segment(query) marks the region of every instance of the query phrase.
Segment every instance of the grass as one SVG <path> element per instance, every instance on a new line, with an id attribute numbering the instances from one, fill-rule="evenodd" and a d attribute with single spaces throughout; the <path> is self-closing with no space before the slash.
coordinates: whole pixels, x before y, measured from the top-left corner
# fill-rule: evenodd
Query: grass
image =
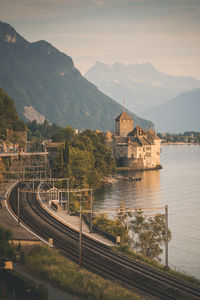
<path id="1" fill-rule="evenodd" d="M 78 266 L 59 254 L 59 252 L 54 249 L 45 247 L 41 249 L 41 253 L 32 254 L 25 256 L 25 263 L 31 272 L 43 279 L 50 281 L 52 285 L 53 285 L 71 294 L 82 297 L 80 299 L 95 300 L 136 300 L 149 299 L 146 297 L 142 297 L 129 290 L 122 287 L 110 281 L 104 279 L 94 274 L 83 269 L 84 270 L 78 271 Z"/>
<path id="2" fill-rule="evenodd" d="M 151 260 L 144 256 L 136 253 L 130 249 L 131 248 L 125 246 L 123 247 L 114 247 L 113 250 L 121 253 L 129 257 L 147 264 L 150 265 L 155 268 L 165 272 L 174 276 L 177 278 L 184 280 L 197 285 L 200 286 L 200 280 L 199 280 L 196 278 L 182 273 L 178 271 L 173 270 L 169 268 L 166 270 L 164 266 L 155 261 Z"/>

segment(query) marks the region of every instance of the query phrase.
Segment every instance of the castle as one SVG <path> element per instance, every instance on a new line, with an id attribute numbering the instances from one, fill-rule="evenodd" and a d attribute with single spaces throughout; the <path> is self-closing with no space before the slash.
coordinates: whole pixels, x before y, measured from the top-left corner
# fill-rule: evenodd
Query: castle
<path id="1" fill-rule="evenodd" d="M 115 158 L 117 167 L 127 167 L 134 170 L 155 169 L 160 168 L 160 140 L 153 129 L 143 130 L 140 126 L 133 127 L 133 119 L 126 112 L 122 112 L 115 120 L 115 133 L 107 132 L 106 137 L 107 141 L 107 145 L 112 149 L 114 157 Z"/>

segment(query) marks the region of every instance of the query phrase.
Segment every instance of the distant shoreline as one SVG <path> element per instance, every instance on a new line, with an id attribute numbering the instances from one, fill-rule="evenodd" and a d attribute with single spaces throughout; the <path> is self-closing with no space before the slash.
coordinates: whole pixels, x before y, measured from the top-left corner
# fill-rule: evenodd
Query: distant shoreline
<path id="1" fill-rule="evenodd" d="M 196 143 L 182 142 L 168 142 L 164 143 L 166 142 L 161 142 L 161 145 L 200 145 L 200 143 Z"/>

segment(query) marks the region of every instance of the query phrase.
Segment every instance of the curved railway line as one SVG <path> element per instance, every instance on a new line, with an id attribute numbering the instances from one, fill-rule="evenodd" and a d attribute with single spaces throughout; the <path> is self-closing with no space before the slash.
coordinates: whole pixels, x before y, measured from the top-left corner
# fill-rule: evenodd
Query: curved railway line
<path id="1" fill-rule="evenodd" d="M 180 300 L 200 299 L 200 287 L 194 285 L 180 280 L 163 272 L 150 267 L 113 251 L 107 246 L 95 240 L 91 239 L 83 234 L 82 239 L 82 251 L 83 267 L 104 277 L 120 283 L 128 288 L 135 288 L 142 291 L 147 295 L 151 295 L 160 299 L 168 300 L 171 299 L 175 300 L 182 299 Z M 36 198 L 35 194 L 27 194 L 20 202 L 20 219 L 33 231 L 47 241 L 49 237 L 53 238 L 55 246 L 62 251 L 62 253 L 75 262 L 78 263 L 79 259 L 79 233 L 68 227 L 53 217 L 41 207 Z M 16 187 L 10 192 L 9 204 L 13 211 L 17 214 L 17 189 Z"/>

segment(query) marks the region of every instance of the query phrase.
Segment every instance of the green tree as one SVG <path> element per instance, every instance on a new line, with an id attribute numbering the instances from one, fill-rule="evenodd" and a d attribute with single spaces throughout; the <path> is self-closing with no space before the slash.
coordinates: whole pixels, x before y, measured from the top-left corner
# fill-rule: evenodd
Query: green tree
<path id="1" fill-rule="evenodd" d="M 25 125 L 23 121 L 21 121 L 18 115 L 15 107 L 14 102 L 6 93 L 3 89 L 0 88 L 0 138 L 5 140 L 6 138 L 6 129 L 11 129 L 15 131 L 25 131 L 27 130 Z"/>
<path id="2" fill-rule="evenodd" d="M 12 235 L 10 230 L 4 229 L 1 225 L 0 227 L 0 260 L 7 258 L 13 260 L 15 256 L 15 250 L 11 243 L 9 242 L 11 239 Z"/>
<path id="3" fill-rule="evenodd" d="M 64 142 L 70 139 L 71 139 L 74 134 L 74 129 L 72 127 L 68 126 L 67 127 L 58 129 L 58 131 L 56 131 L 52 138 L 53 142 Z"/>
<path id="4" fill-rule="evenodd" d="M 114 236 L 117 236 L 116 231 L 114 227 L 115 227 L 115 223 L 114 220 L 110 219 L 107 214 L 100 214 L 100 213 L 96 215 L 94 221 L 93 220 L 93 225 L 96 226 L 103 231 L 104 231 Z"/>
<path id="5" fill-rule="evenodd" d="M 30 141 L 35 137 L 40 137 L 42 141 L 42 139 L 51 139 L 54 134 L 60 129 L 60 127 L 53 123 L 52 125 L 46 120 L 45 119 L 43 124 L 38 124 L 36 120 L 31 121 L 33 122 L 27 122 L 26 124 L 28 128 L 28 140 Z"/>
<path id="6" fill-rule="evenodd" d="M 154 217 L 145 218 L 142 211 L 140 209 L 136 214 L 134 218 L 131 223 L 131 228 L 133 232 L 133 250 L 135 250 L 146 257 L 151 258 L 149 259 L 160 261 L 159 255 L 163 252 L 161 247 L 165 241 L 165 215 L 158 214 Z M 172 240 L 171 239 L 171 232 L 168 228 L 168 241 Z"/>
<path id="7" fill-rule="evenodd" d="M 90 130 L 87 130 L 82 133 L 78 135 L 74 135 L 74 129 L 68 127 L 63 130 L 58 130 L 53 139 L 59 142 L 63 141 L 64 143 L 60 150 L 56 159 L 53 167 L 56 176 L 64 176 L 70 177 L 70 187 L 74 188 L 78 187 L 91 188 L 96 189 L 100 184 L 102 177 L 115 171 L 115 163 L 112 154 L 111 150 L 104 145 L 105 139 L 103 133 L 94 132 Z"/>
<path id="8" fill-rule="evenodd" d="M 120 236 L 120 242 L 121 246 L 125 244 L 125 243 L 127 244 L 130 240 L 129 232 L 130 228 L 130 225 L 128 221 L 131 216 L 131 214 L 126 208 L 124 202 L 121 202 L 120 205 L 120 209 L 118 213 L 116 218 L 115 219 L 115 228 L 116 235 Z"/>
<path id="9" fill-rule="evenodd" d="M 130 225 L 128 224 L 128 220 L 131 215 L 127 210 L 125 206 L 123 201 L 120 205 L 120 209 L 117 215 L 114 219 L 109 218 L 107 214 L 97 214 L 94 220 L 93 224 L 96 226 L 100 229 L 116 237 L 120 235 L 120 242 L 121 246 L 128 243 L 130 240 L 129 232 L 130 228 Z"/>

